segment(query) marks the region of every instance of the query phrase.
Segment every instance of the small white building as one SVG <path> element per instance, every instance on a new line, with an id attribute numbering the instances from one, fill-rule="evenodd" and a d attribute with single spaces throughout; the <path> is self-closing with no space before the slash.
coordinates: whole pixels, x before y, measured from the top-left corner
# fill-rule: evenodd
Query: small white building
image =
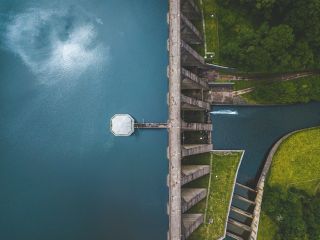
<path id="1" fill-rule="evenodd" d="M 133 134 L 134 130 L 134 119 L 128 114 L 117 114 L 113 116 L 110 121 L 110 128 L 112 133 L 116 136 L 129 136 Z"/>

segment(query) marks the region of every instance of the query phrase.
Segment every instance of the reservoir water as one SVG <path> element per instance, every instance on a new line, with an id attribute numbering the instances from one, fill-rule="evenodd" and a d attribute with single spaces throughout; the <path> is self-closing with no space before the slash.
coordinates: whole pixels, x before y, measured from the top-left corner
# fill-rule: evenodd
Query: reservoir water
<path id="1" fill-rule="evenodd" d="M 320 125 L 320 102 L 311 102 L 313 103 L 284 106 L 267 106 L 263 107 L 255 106 L 256 107 L 248 106 L 213 106 L 215 113 L 211 115 L 213 120 L 213 143 L 215 149 L 240 149 L 246 151 L 239 172 L 237 181 L 244 184 L 248 184 L 255 188 L 256 181 L 260 174 L 264 161 L 269 150 L 276 141 L 287 133 L 300 129 Z"/>
<path id="2" fill-rule="evenodd" d="M 0 239 L 12 240 L 165 240 L 168 224 L 166 209 L 168 194 L 166 183 L 168 163 L 166 158 L 167 134 L 165 130 L 142 130 L 127 138 L 113 137 L 109 130 L 109 120 L 115 113 L 129 113 L 139 121 L 165 122 L 167 118 L 167 107 L 166 103 L 167 85 L 166 68 L 168 59 L 166 47 L 168 32 L 166 18 L 168 1 L 150 0 L 94 0 L 90 1 L 78 0 L 0 0 L 0 195 Z"/>

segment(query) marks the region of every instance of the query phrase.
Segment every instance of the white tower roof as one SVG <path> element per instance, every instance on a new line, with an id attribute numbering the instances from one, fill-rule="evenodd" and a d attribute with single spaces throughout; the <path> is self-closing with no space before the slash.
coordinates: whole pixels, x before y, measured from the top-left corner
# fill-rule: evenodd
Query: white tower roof
<path id="1" fill-rule="evenodd" d="M 116 136 L 130 136 L 134 131 L 134 119 L 128 114 L 117 114 L 112 117 L 110 122 L 111 132 Z"/>

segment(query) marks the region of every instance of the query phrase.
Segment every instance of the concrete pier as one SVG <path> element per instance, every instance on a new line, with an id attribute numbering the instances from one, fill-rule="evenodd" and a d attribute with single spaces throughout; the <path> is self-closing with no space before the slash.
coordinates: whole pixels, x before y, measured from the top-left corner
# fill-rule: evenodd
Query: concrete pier
<path id="1" fill-rule="evenodd" d="M 181 43 L 182 51 L 182 64 L 185 66 L 193 67 L 206 68 L 206 64 L 204 58 L 198 54 L 195 50 L 184 41 L 182 39 Z"/>
<path id="2" fill-rule="evenodd" d="M 255 203 L 257 202 L 248 199 L 244 197 L 237 194 L 234 194 L 234 198 L 247 203 L 253 205 L 257 204 Z"/>
<path id="3" fill-rule="evenodd" d="M 187 17 L 182 14 L 181 13 L 181 18 L 182 22 L 181 27 L 181 35 L 183 39 L 187 39 L 186 41 L 190 44 L 200 44 L 203 42 L 203 38 L 201 33 L 200 32 Z"/>
<path id="4" fill-rule="evenodd" d="M 194 231 L 204 222 L 204 218 L 203 214 L 183 214 L 182 217 L 183 235 L 181 239 L 184 240 L 188 238 L 192 233 Z"/>
<path id="5" fill-rule="evenodd" d="M 251 227 L 244 224 L 235 220 L 229 218 L 228 223 L 233 225 L 246 231 L 251 232 Z"/>
<path id="6" fill-rule="evenodd" d="M 253 219 L 253 214 L 250 213 L 236 207 L 232 206 L 231 206 L 230 210 L 236 213 L 246 217 L 249 218 Z"/>
<path id="7" fill-rule="evenodd" d="M 183 145 L 182 148 L 182 156 L 184 157 L 199 154 L 209 152 L 213 149 L 213 145 L 211 144 L 195 144 L 191 145 Z"/>
<path id="8" fill-rule="evenodd" d="M 181 181 L 181 185 L 183 185 L 195 180 L 206 175 L 210 173 L 210 166 L 208 165 L 183 165 L 182 168 Z"/>
<path id="9" fill-rule="evenodd" d="M 256 190 L 249 187 L 245 185 L 238 183 L 235 184 L 240 187 L 255 193 L 258 192 Z"/>
<path id="10" fill-rule="evenodd" d="M 245 240 L 243 238 L 237 235 L 230 232 L 227 232 L 226 234 L 227 236 L 232 238 L 236 240 Z"/>
<path id="11" fill-rule="evenodd" d="M 252 188 L 248 186 L 238 183 L 236 183 L 236 187 L 242 192 L 245 191 L 247 196 L 243 196 L 239 194 L 233 194 L 233 200 L 241 204 L 241 202 L 249 206 L 248 210 L 244 210 L 236 206 L 231 205 L 230 211 L 237 214 L 242 217 L 246 218 L 246 223 L 240 222 L 236 219 L 234 219 L 238 217 L 229 214 L 228 221 L 228 231 L 233 232 L 234 229 L 238 229 L 246 231 L 248 235 L 252 236 L 252 234 L 256 234 L 256 214 L 255 209 L 260 205 L 259 196 L 259 192 Z M 235 235 L 234 239 L 243 239 L 243 235 L 242 237 Z"/>
<path id="12" fill-rule="evenodd" d="M 181 0 L 181 8 L 184 14 L 190 19 L 201 19 L 201 12 L 200 10 L 194 1 L 195 0 Z"/>
<path id="13" fill-rule="evenodd" d="M 181 69 L 182 85 L 182 89 L 209 89 L 209 87 L 208 82 L 204 79 L 199 77 L 188 70 L 184 68 Z"/>
<path id="14" fill-rule="evenodd" d="M 182 191 L 182 210 L 183 214 L 185 212 L 202 200 L 207 196 L 207 189 L 203 188 L 183 188 Z"/>
<path id="15" fill-rule="evenodd" d="M 181 95 L 181 98 L 182 108 L 188 110 L 205 110 L 209 111 L 210 109 L 210 104 L 207 102 L 206 102 L 193 98 L 183 95 Z"/>

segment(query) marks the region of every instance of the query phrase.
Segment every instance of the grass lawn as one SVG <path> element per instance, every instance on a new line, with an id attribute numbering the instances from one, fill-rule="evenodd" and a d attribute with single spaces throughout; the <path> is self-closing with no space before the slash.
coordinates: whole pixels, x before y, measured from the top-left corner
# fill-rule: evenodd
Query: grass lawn
<path id="1" fill-rule="evenodd" d="M 283 142 L 280 146 L 274 157 L 266 185 L 273 187 L 277 185 L 286 190 L 291 187 L 293 187 L 306 192 L 311 196 L 315 195 L 318 190 L 319 192 L 320 180 L 320 128 L 315 128 L 296 133 Z M 269 240 L 273 239 L 274 233 L 277 232 L 277 228 L 276 224 L 272 222 L 270 218 L 264 214 L 262 206 L 262 215 L 260 221 L 258 239 L 261 240 Z M 268 193 L 267 191 L 264 193 L 265 197 Z"/>
<path id="2" fill-rule="evenodd" d="M 219 61 L 219 43 L 218 22 L 218 15 L 217 13 L 218 9 L 216 4 L 216 0 L 202 0 L 202 5 L 205 24 L 205 34 L 207 46 L 207 52 L 214 53 L 214 57 L 213 60 L 215 63 Z"/>
<path id="3" fill-rule="evenodd" d="M 224 235 L 225 227 L 225 223 L 227 218 L 229 205 L 237 170 L 239 165 L 242 152 L 235 152 L 233 153 L 216 153 L 202 154 L 186 160 L 186 164 L 211 164 L 212 169 L 211 175 L 202 178 L 188 184 L 184 187 L 210 188 L 207 199 L 203 200 L 191 209 L 190 209 L 188 213 L 202 213 L 206 215 L 206 223 L 200 226 L 189 238 L 191 240 L 212 240 L 220 238 Z M 207 205 L 207 211 L 205 210 Z M 208 223 L 210 220 L 211 224 Z"/>
<path id="4" fill-rule="evenodd" d="M 274 240 L 274 237 L 278 229 L 277 228 L 277 224 L 272 221 L 264 212 L 261 212 L 260 219 L 259 232 L 258 236 L 258 240 Z M 264 224 L 263 225 L 263 226 L 260 225 Z"/>
<path id="5" fill-rule="evenodd" d="M 281 186 L 286 189 L 289 187 L 294 187 L 305 191 L 311 195 L 315 195 L 316 188 L 320 183 L 320 128 L 314 129 L 296 133 L 284 142 L 280 147 L 274 157 L 268 180 L 268 184 L 272 186 L 276 184 Z"/>

